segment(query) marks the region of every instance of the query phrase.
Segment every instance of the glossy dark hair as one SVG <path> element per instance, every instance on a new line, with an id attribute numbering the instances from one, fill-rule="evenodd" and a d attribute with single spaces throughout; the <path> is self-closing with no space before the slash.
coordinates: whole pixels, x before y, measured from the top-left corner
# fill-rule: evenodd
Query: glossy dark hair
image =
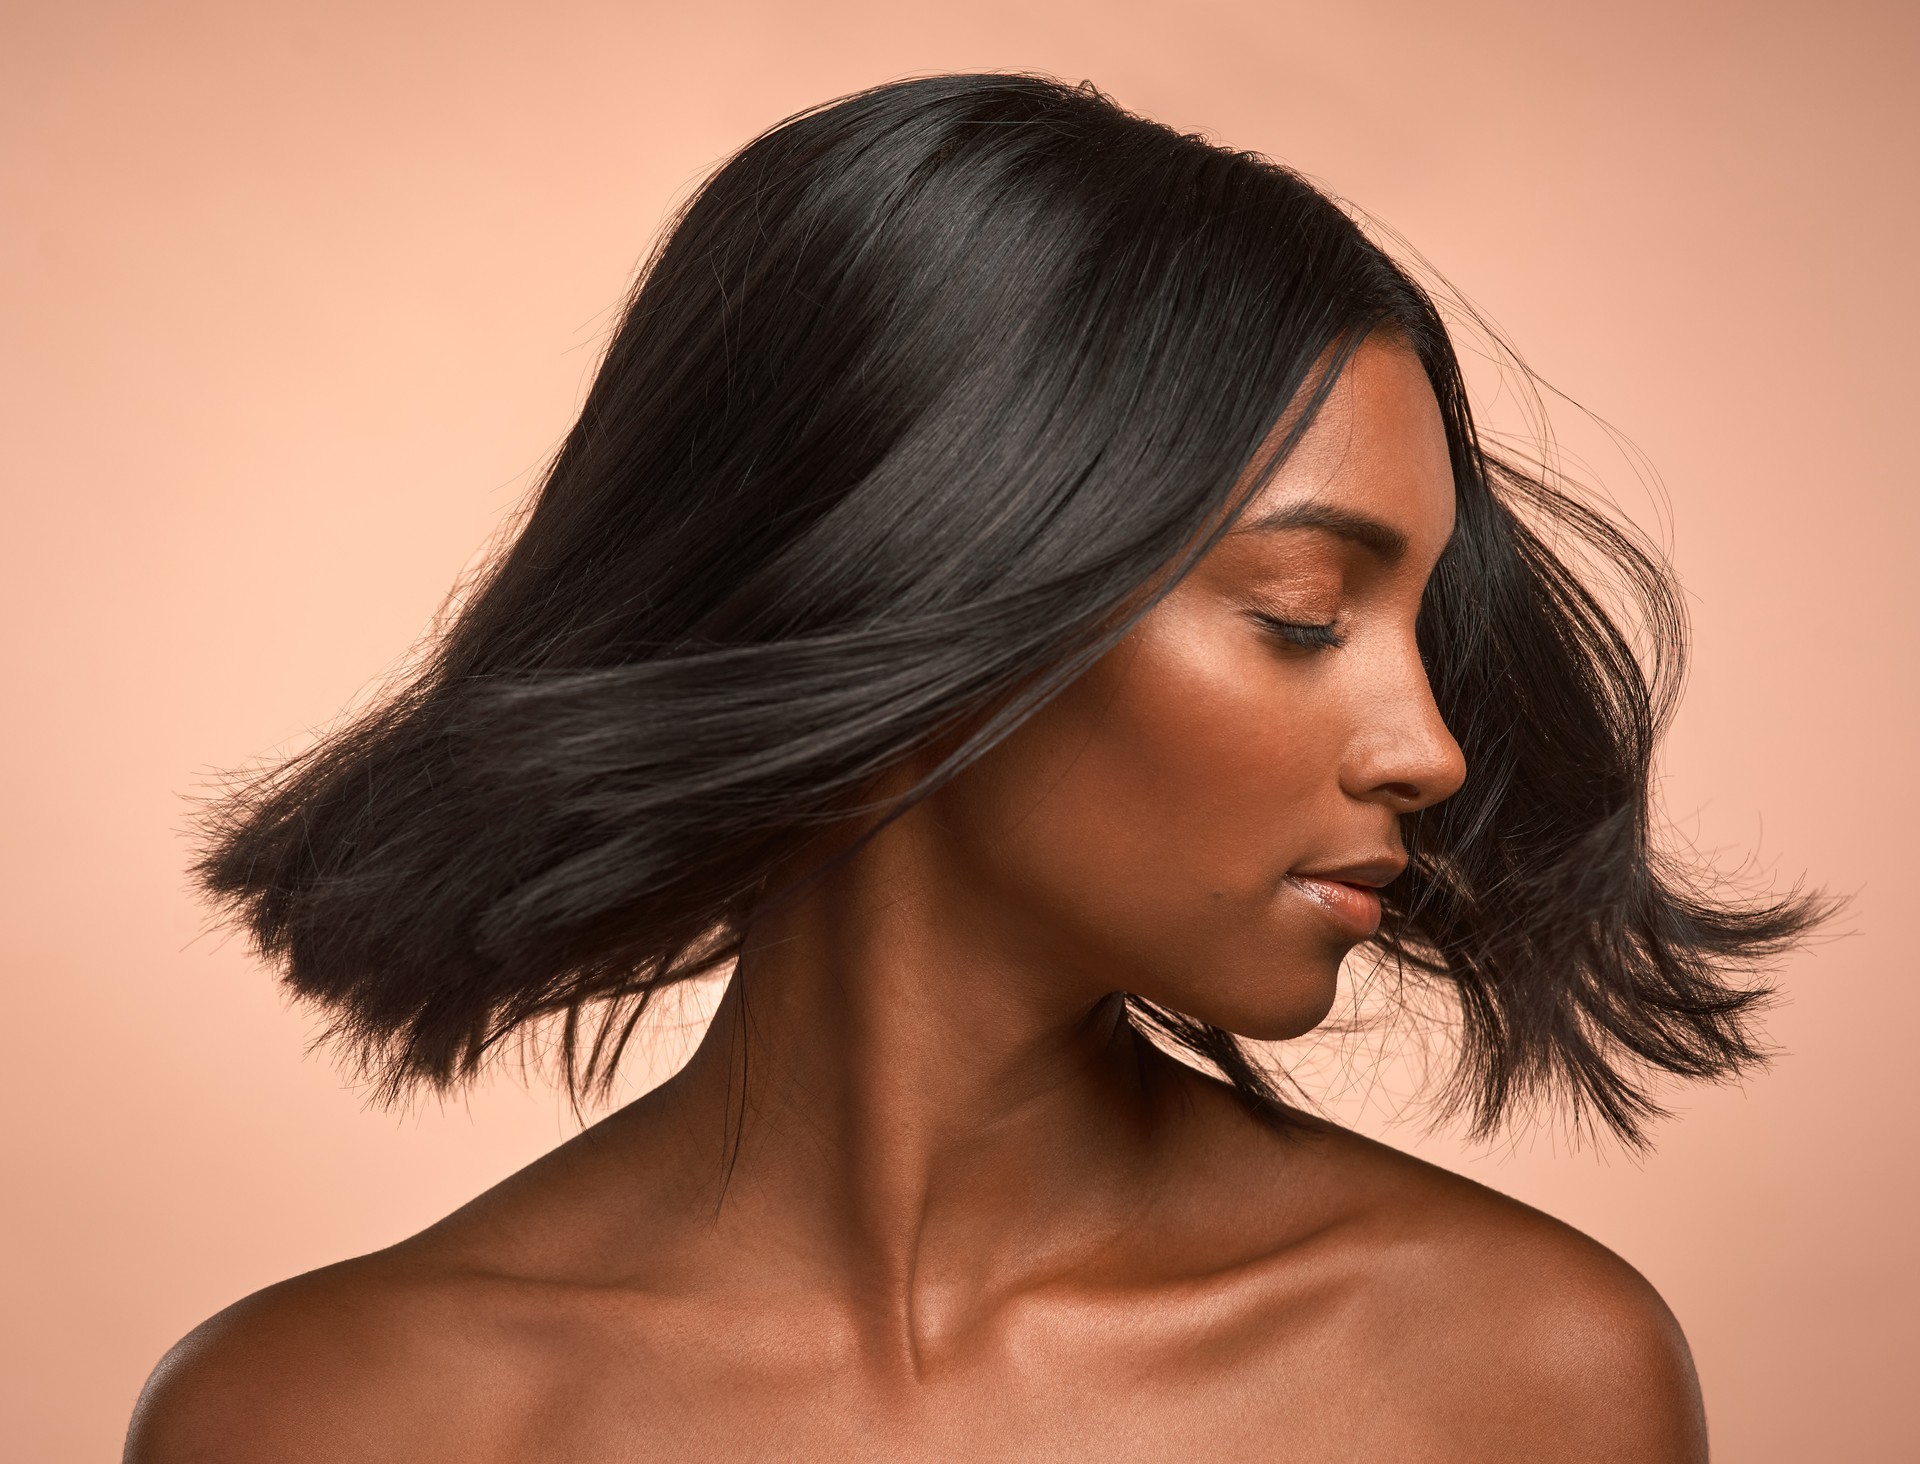
<path id="1" fill-rule="evenodd" d="M 1457 531 L 1429 586 L 1418 630 L 1436 697 L 1471 770 L 1462 793 L 1407 822 L 1412 867 L 1388 893 L 1384 953 L 1457 994 L 1463 1037 L 1450 1100 L 1488 1129 L 1518 1103 L 1555 1099 L 1633 1139 L 1655 1112 L 1652 1078 L 1724 1076 L 1755 1060 L 1752 969 L 1814 918 L 1806 900 L 1746 906 L 1700 894 L 1649 847 L 1650 763 L 1684 629 L 1671 583 L 1633 538 L 1477 441 L 1445 326 L 1426 294 L 1331 201 L 1290 170 L 1126 113 L 1090 87 L 998 74 L 939 76 L 883 86 L 787 120 L 728 160 L 685 207 L 642 276 L 585 404 L 521 528 L 404 688 L 285 767 L 242 784 L 215 809 L 199 876 L 303 997 L 322 1005 L 389 1091 L 468 1076 L 503 1039 L 554 1019 L 573 1091 L 607 1079 L 654 991 L 727 962 L 771 879 L 910 753 L 945 750 L 919 797 L 977 757 L 1104 653 L 1233 520 L 1236 484 L 1291 402 L 1307 405 L 1289 446 L 1361 339 L 1392 329 L 1420 355 L 1441 406 L 1457 485 Z M 1128 996 L 1130 1019 L 1211 1062 L 1259 1112 L 1281 1116 L 1270 1078 L 1226 1032 Z M 1629 589 L 1660 660 L 1647 662 L 1541 534 L 1573 535 Z"/>

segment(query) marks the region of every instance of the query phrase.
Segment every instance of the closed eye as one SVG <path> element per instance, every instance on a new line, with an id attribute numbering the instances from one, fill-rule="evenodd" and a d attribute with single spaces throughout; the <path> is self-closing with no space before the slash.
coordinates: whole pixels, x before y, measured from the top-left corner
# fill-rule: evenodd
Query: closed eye
<path id="1" fill-rule="evenodd" d="M 1258 624 L 1275 636 L 1296 648 L 1310 650 L 1323 650 L 1336 648 L 1343 644 L 1344 638 L 1338 633 L 1336 620 L 1320 623 L 1290 621 L 1256 611 L 1251 613 Z"/>

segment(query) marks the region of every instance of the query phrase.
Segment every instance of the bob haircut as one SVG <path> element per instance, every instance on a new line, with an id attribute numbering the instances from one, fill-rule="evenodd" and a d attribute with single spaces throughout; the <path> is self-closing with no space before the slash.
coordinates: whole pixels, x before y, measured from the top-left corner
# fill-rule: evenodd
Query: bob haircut
<path id="1" fill-rule="evenodd" d="M 1684 626 L 1671 580 L 1639 541 L 1477 439 L 1447 329 L 1429 297 L 1329 199 L 1289 169 L 1124 112 L 1089 85 L 990 73 L 936 76 L 878 87 L 787 119 L 725 162 L 675 219 L 639 280 L 584 405 L 520 527 L 405 686 L 283 767 L 240 782 L 211 810 L 198 878 L 301 997 L 320 1004 L 387 1096 L 469 1077 L 509 1034 L 556 1033 L 569 1092 L 605 1085 L 654 993 L 729 961 L 781 869 L 851 817 L 894 817 L 975 760 L 1113 646 L 1230 525 L 1247 498 L 1233 491 L 1292 405 L 1284 459 L 1361 340 L 1391 330 L 1422 360 L 1444 418 L 1457 494 L 1457 529 L 1430 582 L 1417 629 L 1436 700 L 1471 770 L 1460 794 L 1405 821 L 1411 868 L 1388 892 L 1378 951 L 1458 998 L 1458 1062 L 1442 1100 L 1485 1133 L 1521 1105 L 1554 1100 L 1638 1143 L 1660 1074 L 1722 1078 L 1761 1058 L 1750 1024 L 1763 987 L 1729 980 L 1779 952 L 1819 916 L 1817 899 L 1741 905 L 1708 894 L 1650 848 L 1650 762 L 1679 668 Z M 1269 1075 L 1228 1032 L 1127 995 L 1128 1020 L 1213 1067 L 1269 1122 L 1289 1122 Z M 1568 535 L 1625 590 L 1654 651 L 1644 666 L 1621 627 L 1546 540 Z M 870 801 L 880 775 L 928 752 L 936 769 L 897 804 Z"/>

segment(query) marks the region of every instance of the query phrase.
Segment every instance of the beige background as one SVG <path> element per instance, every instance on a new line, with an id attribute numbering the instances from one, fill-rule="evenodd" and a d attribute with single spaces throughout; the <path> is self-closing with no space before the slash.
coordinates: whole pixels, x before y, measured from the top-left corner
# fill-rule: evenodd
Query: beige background
<path id="1" fill-rule="evenodd" d="M 183 882 L 185 799 L 215 769 L 297 744 L 397 661 L 567 426 L 622 288 L 668 205 L 722 155 L 791 110 L 896 75 L 954 68 L 1033 68 L 1096 81 L 1127 104 L 1295 163 L 1399 229 L 1515 339 L 1536 369 L 1627 433 L 1664 478 L 1664 497 L 1570 408 L 1558 421 L 1626 511 L 1669 538 L 1697 619 L 1697 669 L 1666 760 L 1666 800 L 1688 838 L 1784 880 L 1803 872 L 1856 898 L 1839 938 L 1794 962 L 1772 1031 L 1785 1056 L 1745 1089 L 1690 1093 L 1644 1163 L 1537 1134 L 1480 1151 L 1391 1122 L 1394 1076 L 1360 1068 L 1340 1111 L 1582 1226 L 1638 1264 L 1671 1300 L 1695 1344 L 1721 1461 L 1910 1460 L 1918 1457 L 1912 1046 L 1919 1006 L 1908 922 L 1916 876 L 1914 378 L 1916 283 L 1915 9 L 1862 3 L 1249 3 L 701 4 L 10 1 L 0 37 L 0 292 L 5 816 L 0 841 L 0 970 L 5 974 L 2 1451 L 44 1464 L 110 1458 L 141 1377 L 173 1337 L 264 1282 L 402 1237 L 566 1134 L 570 1121 L 550 1093 L 498 1081 L 465 1102 L 398 1118 L 364 1108 L 236 943 L 206 936 Z"/>

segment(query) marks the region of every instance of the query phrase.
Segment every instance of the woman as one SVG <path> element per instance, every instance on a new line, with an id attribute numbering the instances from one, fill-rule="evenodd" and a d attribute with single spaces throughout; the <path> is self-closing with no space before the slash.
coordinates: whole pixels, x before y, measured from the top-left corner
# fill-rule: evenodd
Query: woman
<path id="1" fill-rule="evenodd" d="M 1672 586 L 1633 541 L 1477 443 L 1447 334 L 1429 299 L 1326 198 L 1288 171 L 1125 114 L 1091 89 L 996 74 L 883 86 L 781 124 L 722 167 L 667 233 L 523 529 L 404 692 L 223 809 L 201 875 L 391 1093 L 466 1079 L 501 1045 L 548 1033 L 575 1093 L 605 1085 L 655 991 L 732 967 L 717 1018 L 682 1073 L 401 1245 L 271 1287 L 203 1324 L 160 1365 L 133 1420 L 131 1461 L 888 1459 L 1687 1460 L 1705 1458 L 1704 1421 L 1684 1339 L 1656 1293 L 1620 1259 L 1548 1217 L 1290 1107 L 1239 1041 L 1303 1035 L 1329 1012 L 1342 959 L 1360 944 L 1458 999 L 1461 1061 L 1446 1098 L 1483 1130 L 1542 1100 L 1638 1142 L 1661 1074 L 1719 1078 L 1753 1062 L 1755 986 L 1732 978 L 1790 942 L 1818 913 L 1806 900 L 1742 908 L 1706 897 L 1649 849 L 1649 767 L 1672 662 L 1653 675 L 1546 539 L 1571 536 L 1631 593 L 1660 656 L 1680 650 Z"/>

